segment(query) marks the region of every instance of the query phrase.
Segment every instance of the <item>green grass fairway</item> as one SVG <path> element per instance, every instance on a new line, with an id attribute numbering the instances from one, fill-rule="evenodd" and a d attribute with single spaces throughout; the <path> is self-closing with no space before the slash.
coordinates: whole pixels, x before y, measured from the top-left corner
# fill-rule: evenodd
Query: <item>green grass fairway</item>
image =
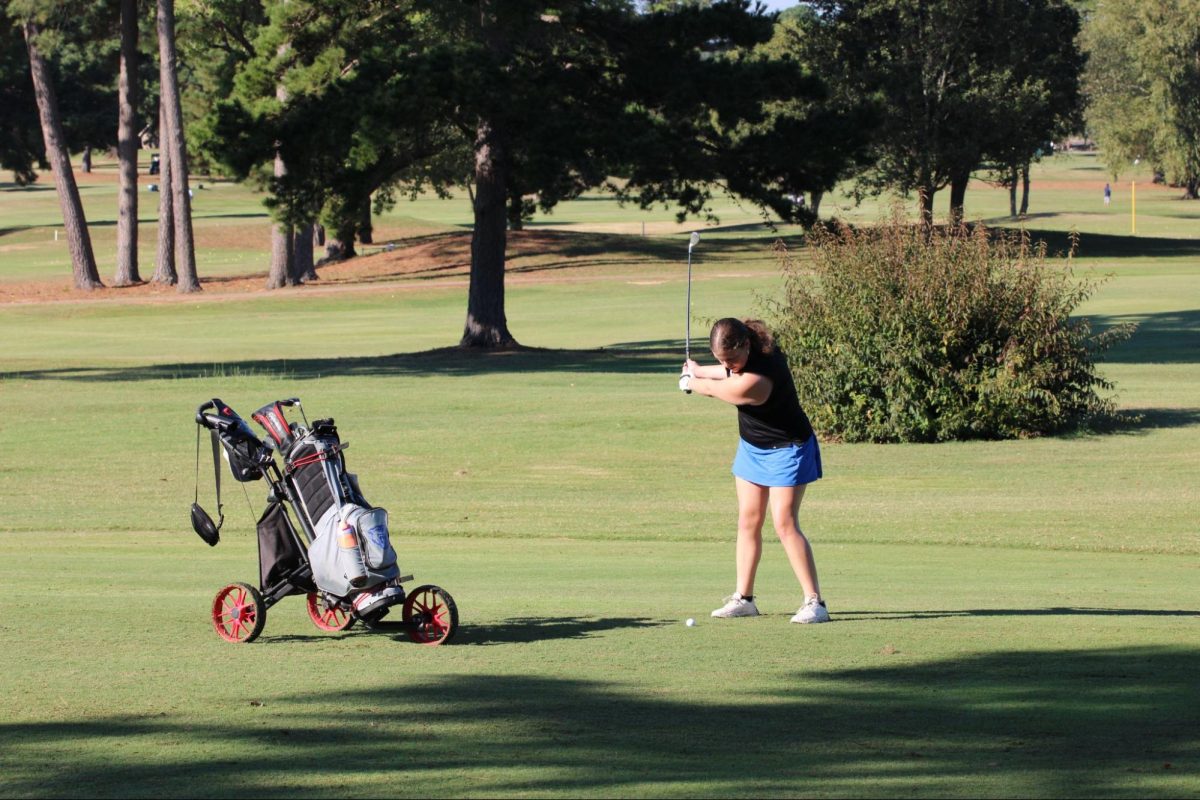
<path id="1" fill-rule="evenodd" d="M 795 592 L 777 549 L 766 558 L 759 591 L 765 616 L 735 622 L 708 620 L 714 587 L 726 584 L 728 545 L 690 542 L 405 538 L 407 568 L 452 587 L 467 620 L 458 645 L 430 649 L 366 633 L 321 634 L 309 624 L 298 599 L 271 608 L 263 639 L 248 646 L 227 645 L 205 628 L 203 612 L 216 585 L 253 574 L 253 544 L 241 535 L 210 551 L 178 533 L 80 534 L 55 539 L 61 556 L 49 561 L 12 535 L 1 540 L 11 589 L 3 666 L 13 700 L 2 730 L 7 796 L 234 796 L 609 797 L 780 796 L 1101 797 L 1194 796 L 1200 693 L 1195 682 L 1197 585 L 1195 556 L 1145 556 L 932 546 L 826 544 L 820 551 L 826 582 L 836 590 L 836 624 L 806 628 L 788 624 Z M 45 605 L 45 569 L 73 576 Z"/>
<path id="2" fill-rule="evenodd" d="M 762 618 L 718 622 L 707 616 L 733 588 L 733 410 L 675 389 L 685 321 L 686 240 L 668 212 L 636 213 L 597 196 L 534 221 L 549 250 L 515 257 L 506 290 L 508 324 L 527 350 L 495 354 L 457 352 L 467 301 L 462 273 L 348 275 L 292 290 L 72 294 L 53 239 L 53 191 L 0 188 L 0 286 L 57 285 L 0 304 L 0 550 L 2 562 L 0 797 L 881 797 L 1200 798 L 1200 207 L 1138 183 L 1138 236 L 1128 235 L 1118 193 L 1104 212 L 1094 156 L 1075 156 L 1038 166 L 1030 227 L 1061 250 L 1072 227 L 1081 233 L 1080 272 L 1112 276 L 1082 310 L 1100 327 L 1136 319 L 1142 327 L 1104 362 L 1121 408 L 1140 416 L 1112 433 L 1016 441 L 890 446 L 823 444 L 825 478 L 810 489 L 800 519 L 814 546 L 832 625 L 790 625 L 800 593 L 769 527 L 757 591 Z M 402 569 L 455 595 L 462 625 L 454 645 L 426 648 L 377 632 L 320 633 L 295 597 L 270 609 L 262 638 L 245 646 L 221 642 L 208 622 L 211 600 L 223 584 L 257 578 L 255 523 L 266 485 L 223 482 L 226 523 L 218 547 L 205 547 L 187 524 L 197 474 L 195 406 L 219 396 L 247 418 L 260 404 L 299 395 L 310 419 L 334 416 L 367 498 L 388 509 Z M 780 285 L 769 249 L 777 234 L 732 205 L 723 228 L 707 228 L 694 268 L 693 351 L 702 347 L 707 319 L 750 312 Z M 246 188 L 217 183 L 199 192 L 203 276 L 239 278 L 264 271 L 267 220 Z M 401 247 L 463 230 L 462 201 L 424 200 L 376 220 Z M 1008 225 L 1005 192 L 976 186 L 967 194 L 968 217 Z M 115 194 L 98 182 L 85 189 L 98 238 L 112 238 Z M 207 440 L 201 440 L 200 503 L 215 511 Z M 879 205 L 844 212 L 859 221 L 878 219 Z M 142 229 L 146 274 L 154 241 L 150 221 Z"/>

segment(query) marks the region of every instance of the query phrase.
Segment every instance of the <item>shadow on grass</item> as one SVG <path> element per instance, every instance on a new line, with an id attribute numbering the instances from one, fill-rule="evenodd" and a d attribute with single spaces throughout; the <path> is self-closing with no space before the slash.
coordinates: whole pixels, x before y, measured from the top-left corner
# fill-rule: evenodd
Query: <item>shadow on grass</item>
<path id="1" fill-rule="evenodd" d="M 1200 694 L 1195 670 L 1200 650 L 1193 646 L 983 653 L 927 662 L 888 646 L 867 656 L 868 665 L 836 670 L 794 669 L 759 692 L 737 679 L 740 671 L 757 669 L 752 657 L 726 670 L 700 661 L 685 665 L 669 662 L 680 678 L 642 689 L 615 672 L 612 681 L 589 681 L 532 673 L 563 668 L 531 661 L 529 674 L 437 674 L 435 666 L 408 676 L 379 675 L 373 688 L 273 695 L 264 702 L 253 683 L 222 693 L 225 707 L 185 716 L 181 712 L 0 724 L 0 751 L 5 752 L 6 792 L 15 795 L 159 796 L 357 795 L 378 796 L 941 796 L 1104 797 L 1196 796 Z"/>
<path id="2" fill-rule="evenodd" d="M 1155 430 L 1182 428 L 1200 424 L 1200 408 L 1127 408 L 1119 410 L 1123 417 L 1101 426 L 1097 432 L 1132 435 L 1147 434 Z"/>
<path id="3" fill-rule="evenodd" d="M 445 646 L 517 644 L 558 640 L 585 639 L 607 631 L 660 627 L 673 624 L 669 621 L 644 618 L 528 617 L 501 620 L 497 623 L 484 625 L 461 624 L 453 639 Z M 371 631 L 359 624 L 343 633 L 296 634 L 275 636 L 264 634 L 256 641 L 261 644 L 272 645 L 320 640 L 324 641 L 343 639 L 362 635 L 390 637 L 401 642 L 408 640 L 407 632 L 399 625 Z M 390 617 L 385 622 L 393 622 Z"/>
<path id="4" fill-rule="evenodd" d="M 51 192 L 55 191 L 55 186 L 51 183 L 39 183 L 24 185 L 18 184 L 14 182 L 6 182 L 0 181 L 0 191 L 7 192 Z"/>
<path id="5" fill-rule="evenodd" d="M 41 379 L 120 382 L 169 379 L 185 379 L 244 376 L 272 376 L 297 380 L 332 377 L 459 376 L 467 377 L 495 373 L 568 372 L 629 374 L 634 373 L 662 373 L 668 378 L 676 376 L 683 362 L 683 341 L 672 343 L 657 341 L 629 344 L 609 349 L 585 350 L 564 350 L 529 348 L 495 351 L 443 348 L 421 352 L 371 357 L 345 358 L 273 359 L 218 363 L 183 363 L 121 367 L 117 366 L 61 368 L 0 373 L 0 379 L 36 380 Z"/>
<path id="6" fill-rule="evenodd" d="M 1045 608 L 960 609 L 956 610 L 904 611 L 883 612 L 865 611 L 837 611 L 834 621 L 924 619 L 956 618 L 963 617 L 1044 617 L 1107 616 L 1124 617 L 1129 616 L 1152 617 L 1194 617 L 1200 619 L 1200 610 L 1099 608 L 1077 607 L 1051 607 Z"/>
<path id="7" fill-rule="evenodd" d="M 1115 346 L 1101 358 L 1103 362 L 1124 363 L 1189 364 L 1200 363 L 1200 309 L 1140 315 L 1105 316 L 1101 315 L 1088 316 L 1094 329 L 1101 330 L 1126 322 L 1136 322 L 1138 327 L 1131 338 Z"/>
<path id="8" fill-rule="evenodd" d="M 266 211 L 260 212 L 228 212 L 224 213 L 216 212 L 207 213 L 202 211 L 196 211 L 193 215 L 193 219 L 256 219 L 269 220 L 269 215 Z M 63 223 L 55 224 L 34 224 L 0 228 L 0 237 L 29 230 L 61 228 Z M 97 218 L 88 220 L 89 229 L 110 228 L 117 226 L 119 220 Z M 144 225 L 156 223 L 157 219 L 141 218 L 139 224 Z M 206 277 L 202 281 L 206 283 L 211 280 Z"/>
<path id="9" fill-rule="evenodd" d="M 1200 257 L 1200 238 L 1175 238 L 1079 232 L 1077 257 L 1091 259 Z M 1005 216 L 986 219 L 981 222 L 994 232 L 1009 232 L 1024 229 L 1033 242 L 1045 242 L 1049 256 L 1059 258 L 1070 251 L 1072 233 L 1067 231 L 1030 228 L 1025 224 L 1032 220 L 1056 218 L 1063 215 L 1058 212 L 1028 214 L 1023 220 Z M 1108 216 L 1107 212 L 1070 212 L 1070 216 Z M 1176 216 L 1195 221 L 1200 214 L 1200 204 L 1195 214 L 1163 215 L 1156 216 Z"/>
<path id="10" fill-rule="evenodd" d="M 1200 257 L 1200 238 L 1169 238 L 1092 233 L 1079 233 L 1079 245 L 1076 256 L 1080 258 L 1153 258 Z M 1046 242 L 1048 254 L 1061 255 L 1071 250 L 1070 232 L 1035 229 L 1029 229 L 1028 233 L 1034 241 L 1041 240 Z"/>
<path id="11" fill-rule="evenodd" d="M 463 625 L 449 646 L 512 644 L 571 639 L 585 639 L 607 631 L 661 627 L 674 623 L 663 620 L 643 618 L 531 617 L 506 619 L 494 624 L 473 626 Z"/>

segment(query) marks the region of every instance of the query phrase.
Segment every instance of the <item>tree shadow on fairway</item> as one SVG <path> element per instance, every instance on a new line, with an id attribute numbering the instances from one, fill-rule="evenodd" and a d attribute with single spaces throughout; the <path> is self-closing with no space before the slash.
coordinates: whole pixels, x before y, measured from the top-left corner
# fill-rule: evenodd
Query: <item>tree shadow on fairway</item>
<path id="1" fill-rule="evenodd" d="M 468 377 L 488 374 L 548 372 L 611 373 L 617 374 L 656 373 L 677 374 L 683 359 L 682 340 L 674 343 L 649 342 L 628 344 L 592 350 L 578 350 L 523 347 L 496 351 L 470 350 L 453 347 L 404 354 L 351 358 L 264 359 L 216 363 L 180 363 L 136 366 L 103 366 L 56 368 L 0 373 L 0 379 L 36 380 L 41 379 L 110 382 L 180 379 L 266 376 L 297 380 L 337 377 L 455 376 Z"/>
<path id="2" fill-rule="evenodd" d="M 446 646 L 518 644 L 536 642 L 588 638 L 607 631 L 660 627 L 673 624 L 667 620 L 644 618 L 516 617 L 489 624 L 460 624 L 455 636 Z M 319 640 L 326 641 L 344 639 L 359 636 L 390 637 L 398 641 L 407 641 L 407 632 L 399 625 L 372 630 L 357 625 L 344 633 L 294 634 L 275 636 L 264 634 L 255 641 L 262 644 L 286 644 Z M 385 622 L 397 622 L 389 617 Z"/>
<path id="3" fill-rule="evenodd" d="M 1123 408 L 1120 413 L 1128 415 L 1128 419 L 1118 419 L 1103 427 L 1104 432 L 1139 435 L 1158 429 L 1182 428 L 1200 424 L 1200 408 Z"/>
<path id="4" fill-rule="evenodd" d="M 1189 256 L 1200 256 L 1200 239 L 1190 238 L 1175 238 L 1106 234 L 1088 232 L 1077 235 L 1079 241 L 1076 256 L 1082 258 L 1112 259 L 1121 258 L 1169 258 Z M 1070 251 L 1072 246 L 1071 232 L 1039 229 L 1025 229 L 1031 240 L 1045 242 L 1048 255 L 1055 257 L 1060 257 Z M 1057 217 L 1057 212 L 1031 216 Z M 1011 218 L 998 218 L 994 222 L 1011 221 Z"/>
<path id="5" fill-rule="evenodd" d="M 866 621 L 916 619 L 933 619 L 963 617 L 996 617 L 1097 616 L 1194 617 L 1200 619 L 1200 610 L 1159 609 L 1088 608 L 1084 607 L 1051 607 L 1045 608 L 973 609 L 906 611 L 839 611 L 833 619 L 837 621 Z"/>
<path id="6" fill-rule="evenodd" d="M 585 639 L 606 631 L 661 627 L 672 623 L 660 619 L 638 618 L 526 617 L 505 619 L 497 623 L 482 625 L 463 625 L 450 645 L 486 645 L 509 644 L 571 639 Z"/>
<path id="7" fill-rule="evenodd" d="M 1127 322 L 1137 322 L 1137 329 L 1128 340 L 1115 346 L 1101 358 L 1103 362 L 1126 363 L 1191 364 L 1200 363 L 1200 309 L 1140 315 L 1110 316 L 1098 315 L 1088 316 L 1094 330 L 1102 330 Z"/>
<path id="8" fill-rule="evenodd" d="M 675 654 L 645 686 L 624 680 L 618 655 L 612 681 L 574 680 L 561 662 L 530 664 L 559 674 L 437 674 L 435 667 L 380 677 L 368 688 L 270 695 L 264 703 L 261 688 L 248 683 L 195 689 L 214 699 L 187 717 L 179 712 L 47 722 L 0 722 L 8 794 L 206 796 L 347 794 L 369 796 L 938 796 L 1104 797 L 1195 796 L 1200 702 L 1196 647 L 1133 647 L 1120 649 L 989 652 L 931 661 L 893 649 L 864 655 L 869 665 L 845 669 L 778 670 L 767 680 L 751 658 L 736 667 Z"/>

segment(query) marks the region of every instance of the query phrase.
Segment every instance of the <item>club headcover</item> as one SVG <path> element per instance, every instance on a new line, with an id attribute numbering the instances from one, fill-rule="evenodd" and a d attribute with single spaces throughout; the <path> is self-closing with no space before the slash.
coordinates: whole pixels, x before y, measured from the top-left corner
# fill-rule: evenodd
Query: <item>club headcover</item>
<path id="1" fill-rule="evenodd" d="M 192 527 L 202 540 L 211 546 L 215 546 L 219 540 L 219 525 L 214 523 L 209 514 L 197 503 L 193 503 L 190 510 Z"/>

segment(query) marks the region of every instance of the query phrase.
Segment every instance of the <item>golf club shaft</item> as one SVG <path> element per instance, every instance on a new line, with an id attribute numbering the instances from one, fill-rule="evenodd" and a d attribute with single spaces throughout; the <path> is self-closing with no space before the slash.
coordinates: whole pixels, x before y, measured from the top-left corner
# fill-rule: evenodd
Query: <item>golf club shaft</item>
<path id="1" fill-rule="evenodd" d="M 687 303 L 685 326 L 685 360 L 690 360 L 690 314 L 691 294 L 692 272 L 692 264 L 691 249 L 689 246 L 688 257 Z"/>

